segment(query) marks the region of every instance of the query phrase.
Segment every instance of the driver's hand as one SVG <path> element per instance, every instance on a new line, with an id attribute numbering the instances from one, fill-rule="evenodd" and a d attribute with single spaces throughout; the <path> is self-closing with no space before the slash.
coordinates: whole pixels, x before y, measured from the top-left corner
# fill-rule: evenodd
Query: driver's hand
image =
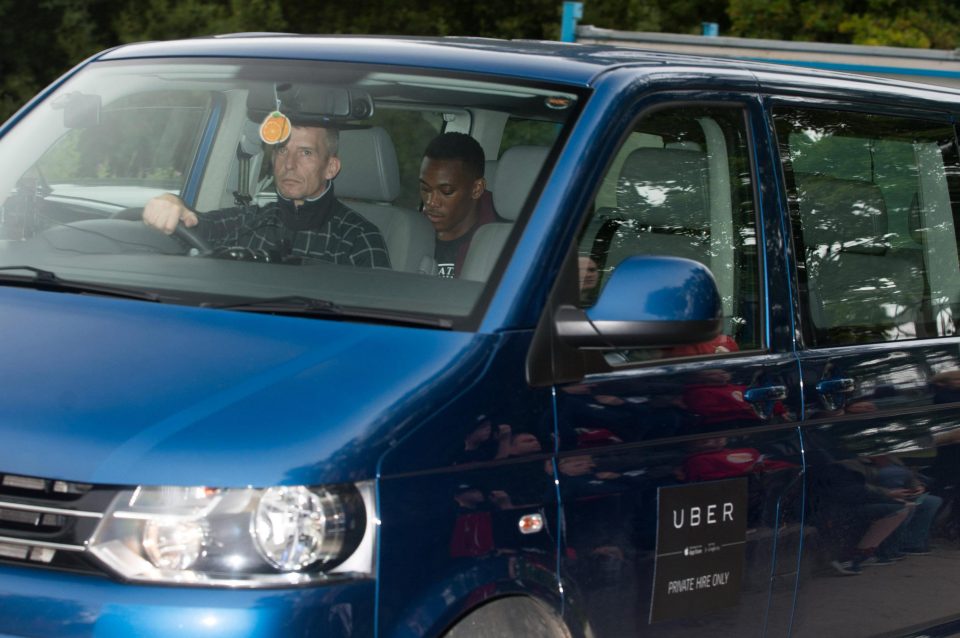
<path id="1" fill-rule="evenodd" d="M 142 216 L 143 222 L 148 226 L 170 236 L 181 221 L 186 227 L 193 227 L 197 225 L 199 220 L 195 213 L 189 210 L 178 197 L 171 194 L 163 194 L 148 201 L 144 208 Z"/>

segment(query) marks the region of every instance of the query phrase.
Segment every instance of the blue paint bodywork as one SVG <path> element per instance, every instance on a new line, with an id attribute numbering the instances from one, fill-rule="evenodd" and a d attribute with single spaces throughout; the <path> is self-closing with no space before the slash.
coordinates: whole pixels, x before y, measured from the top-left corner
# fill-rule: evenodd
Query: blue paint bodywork
<path id="1" fill-rule="evenodd" d="M 473 331 L 325 318 L 283 317 L 12 287 L 0 287 L 0 473 L 110 486 L 155 485 L 233 487 L 376 482 L 378 534 L 374 576 L 299 587 L 256 590 L 145 586 L 94 575 L 0 565 L 0 635 L 436 636 L 487 601 L 518 594 L 540 602 L 575 635 L 695 635 L 708 627 L 745 635 L 816 635 L 797 618 L 830 592 L 808 573 L 800 553 L 808 536 L 804 472 L 834 453 L 883 447 L 862 432 L 900 418 L 904 440 L 920 440 L 933 427 L 951 432 L 959 423 L 953 404 L 920 415 L 913 406 L 933 404 L 931 391 L 909 374 L 929 362 L 960 368 L 956 338 L 921 348 L 887 344 L 828 354 L 804 352 L 787 204 L 769 110 L 776 101 L 832 107 L 839 101 L 897 114 L 907 109 L 947 120 L 955 113 L 957 95 L 911 86 L 786 71 L 781 67 L 550 43 L 516 43 L 464 38 L 446 40 L 278 36 L 217 38 L 137 44 L 103 53 L 101 60 L 139 60 L 164 57 L 323 60 L 423 68 L 543 82 L 583 92 L 586 102 L 542 182 Z M 756 198 L 764 348 L 717 361 L 702 358 L 569 377 L 559 372 L 562 347 L 542 340 L 571 248 L 596 190 L 636 118 L 665 105 L 700 102 L 743 106 L 750 138 Z M 676 473 L 694 442 L 728 436 L 748 438 L 753 448 L 782 451 L 790 466 L 775 485 L 755 485 L 743 603 L 714 620 L 647 624 L 653 574 L 658 489 L 679 483 Z M 598 319 L 689 320 L 716 316 L 719 301 L 714 284 L 658 278 L 645 282 L 650 291 L 684 288 L 692 305 L 638 308 L 609 295 L 589 312 Z M 858 378 L 885 379 L 898 391 L 875 414 L 834 416 L 816 411 L 815 383 L 842 366 Z M 683 403 L 713 392 L 718 367 L 725 393 L 786 387 L 781 422 L 759 413 L 711 422 Z M 520 517 L 537 514 L 545 521 L 542 533 L 521 534 Z M 0 128 L 0 138 L 43 101 L 47 90 Z M 929 627 L 955 622 L 940 615 L 916 622 Z M 195 179 L 209 149 L 209 139 L 201 148 Z M 537 370 L 548 370 L 548 383 L 537 382 Z"/>

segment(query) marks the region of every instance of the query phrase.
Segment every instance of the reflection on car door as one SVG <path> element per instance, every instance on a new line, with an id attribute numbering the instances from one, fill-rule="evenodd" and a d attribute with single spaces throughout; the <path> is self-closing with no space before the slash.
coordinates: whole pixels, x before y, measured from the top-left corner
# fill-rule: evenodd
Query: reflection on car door
<path id="1" fill-rule="evenodd" d="M 715 274 L 725 316 L 723 334 L 708 343 L 660 349 L 611 352 L 581 381 L 557 386 L 559 443 L 558 476 L 565 521 L 561 578 L 573 605 L 595 636 L 651 635 L 695 636 L 708 626 L 748 635 L 784 633 L 788 626 L 802 526 L 802 460 L 795 420 L 800 406 L 796 364 L 787 335 L 767 331 L 762 306 L 769 301 L 771 324 L 788 325 L 782 269 L 759 254 L 765 240 L 775 247 L 776 224 L 762 220 L 752 148 L 750 118 L 756 115 L 746 104 L 685 102 L 651 109 L 641 115 L 612 163 L 578 243 L 582 305 L 592 305 L 606 278 L 625 257 L 638 254 L 673 255 L 701 261 Z"/>
<path id="2" fill-rule="evenodd" d="M 956 329 L 960 299 L 956 235 L 958 160 L 954 128 L 943 116 L 904 117 L 879 113 L 856 113 L 847 108 L 813 109 L 782 103 L 774 111 L 778 141 L 789 191 L 805 349 L 800 353 L 805 390 L 803 435 L 808 469 L 808 528 L 793 636 L 900 634 L 955 619 L 960 576 L 955 566 L 960 525 L 957 516 L 957 488 L 960 483 L 960 410 L 957 406 L 960 368 Z"/>

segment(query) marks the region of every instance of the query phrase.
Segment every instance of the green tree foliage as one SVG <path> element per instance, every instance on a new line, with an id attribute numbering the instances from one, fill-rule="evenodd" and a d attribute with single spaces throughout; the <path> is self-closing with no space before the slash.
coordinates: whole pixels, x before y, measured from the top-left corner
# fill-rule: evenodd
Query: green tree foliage
<path id="1" fill-rule="evenodd" d="M 702 21 L 719 23 L 722 30 L 726 30 L 728 23 L 726 15 L 727 0 L 586 0 L 584 4 L 584 18 L 583 23 L 617 30 L 663 32 L 692 34 L 700 32 Z"/>
<path id="2" fill-rule="evenodd" d="M 535 39 L 556 39 L 559 35 L 559 27 L 561 3 L 556 0 L 527 0 L 522 4 L 506 0 L 486 0 L 482 2 L 438 2 L 434 0 L 357 0 L 347 3 L 324 2 L 311 5 L 290 0 L 282 0 L 285 17 L 293 31 L 309 33 L 389 34 L 438 36 L 457 35 Z"/>
<path id="3" fill-rule="evenodd" d="M 149 40 L 158 40 L 247 31 L 265 32 L 269 31 L 278 32 L 287 31 L 287 26 L 280 4 L 273 0 L 235 0 L 223 1 L 201 0 L 152 0 L 146 3 L 139 0 L 125 0 L 111 25 L 117 41 L 122 43 Z"/>
<path id="4" fill-rule="evenodd" d="M 116 44 L 117 40 L 103 26 L 108 20 L 114 3 L 109 0 L 41 0 L 35 3 L 12 0 L 0 0 L 0 76 L 0 121 L 4 120 L 41 89 L 74 65 L 97 51 Z"/>
<path id="5" fill-rule="evenodd" d="M 729 34 L 737 36 L 839 43 L 946 49 L 955 49 L 960 41 L 960 3 L 943 0 L 915 0 L 909 3 L 899 0 L 729 0 L 727 12 L 730 19 Z"/>
<path id="6" fill-rule="evenodd" d="M 562 0 L 471 0 L 354 0 L 350 2 L 308 2 L 297 0 L 0 0 L 0 118 L 1 122 L 57 76 L 96 51 L 127 42 L 168 39 L 220 33 L 274 31 L 304 33 L 381 34 L 419 36 L 455 35 L 529 39 L 557 39 Z M 954 49 L 960 40 L 960 3 L 951 0 L 699 0 L 584 0 L 584 24 L 621 30 L 699 33 L 701 21 L 719 22 L 723 35 L 847 43 Z"/>

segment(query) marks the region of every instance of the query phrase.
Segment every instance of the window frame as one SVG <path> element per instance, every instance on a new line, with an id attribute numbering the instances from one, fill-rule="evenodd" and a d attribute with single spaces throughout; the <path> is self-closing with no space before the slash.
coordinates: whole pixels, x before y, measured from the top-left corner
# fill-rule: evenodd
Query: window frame
<path id="1" fill-rule="evenodd" d="M 622 151 L 644 120 L 665 111 L 699 110 L 708 116 L 710 109 L 726 109 L 731 112 L 730 123 L 739 118 L 738 124 L 742 125 L 738 132 L 743 134 L 744 166 L 750 177 L 749 191 L 752 204 L 756 263 L 754 284 L 757 292 L 757 316 L 749 318 L 757 323 L 756 336 L 758 342 L 756 347 L 719 355 L 755 354 L 769 350 L 769 341 L 765 328 L 766 320 L 765 257 L 763 247 L 763 218 L 756 155 L 753 150 L 756 144 L 751 118 L 752 114 L 749 96 L 738 94 L 728 99 L 691 99 L 688 95 L 673 93 L 663 93 L 649 96 L 631 118 L 630 123 L 610 156 L 590 201 L 594 205 L 607 180 L 610 172 L 616 165 Z M 684 360 L 718 356 L 716 354 L 656 358 L 616 365 L 615 369 L 637 365 L 649 365 L 668 360 Z M 591 221 L 595 218 L 596 210 L 584 213 L 575 241 L 575 252 L 579 253 L 582 237 Z M 732 251 L 740 260 L 750 257 L 750 252 L 744 250 L 742 245 L 733 247 Z M 741 280 L 734 275 L 734 303 L 738 300 L 742 291 Z M 738 214 L 746 215 L 738 210 L 734 201 L 730 219 L 736 225 Z M 731 193 L 738 188 L 746 188 L 730 182 Z M 738 315 L 734 313 L 724 317 L 725 321 L 731 320 Z M 733 167 L 732 154 L 727 161 L 728 169 Z M 602 283 L 598 283 L 598 293 L 602 287 Z"/>
<path id="2" fill-rule="evenodd" d="M 606 157 L 606 162 L 592 188 L 577 222 L 577 230 L 572 237 L 565 266 L 558 277 L 549 307 L 555 308 L 562 303 L 575 303 L 579 294 L 577 257 L 581 239 L 594 214 L 594 204 L 607 176 L 622 148 L 641 120 L 661 110 L 687 108 L 724 108 L 739 111 L 742 122 L 747 165 L 751 182 L 750 191 L 752 199 L 756 242 L 757 330 L 759 342 L 755 348 L 734 352 L 639 360 L 612 366 L 602 356 L 577 351 L 563 344 L 554 344 L 557 369 L 551 375 L 555 383 L 584 375 L 611 373 L 680 362 L 709 360 L 715 358 L 738 358 L 764 355 L 771 352 L 772 340 L 769 324 L 768 256 L 766 252 L 769 213 L 765 211 L 764 194 L 760 187 L 761 167 L 756 145 L 766 143 L 766 138 L 758 130 L 758 122 L 763 115 L 756 95 L 739 91 L 725 92 L 721 90 L 714 92 L 668 90 L 642 95 L 635 101 L 623 119 L 627 123 Z M 528 365 L 528 375 L 533 383 L 542 381 L 540 366 Z"/>

